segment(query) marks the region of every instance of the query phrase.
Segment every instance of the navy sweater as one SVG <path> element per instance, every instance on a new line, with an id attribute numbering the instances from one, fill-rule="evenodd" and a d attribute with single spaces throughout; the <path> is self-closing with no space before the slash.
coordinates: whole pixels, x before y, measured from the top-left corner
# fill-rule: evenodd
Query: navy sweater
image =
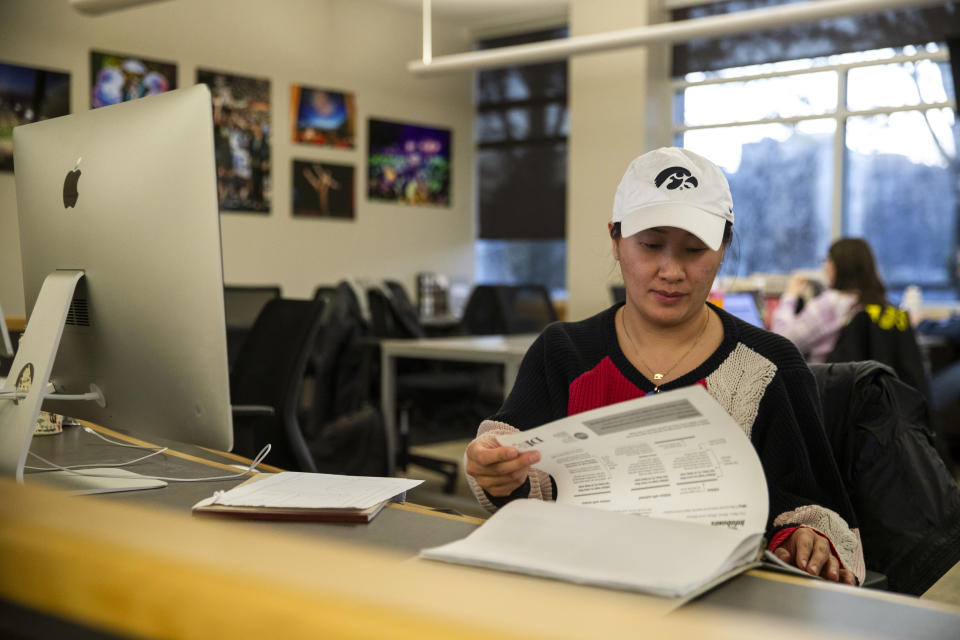
<path id="1" fill-rule="evenodd" d="M 704 385 L 749 436 L 762 462 L 770 496 L 768 532 L 807 523 L 825 531 L 832 540 L 836 537 L 835 527 L 856 527 L 855 519 L 823 427 L 821 408 L 815 381 L 800 353 L 788 339 L 746 323 L 711 305 L 722 321 L 725 339 L 713 354 L 696 369 L 660 387 L 663 391 L 699 383 Z M 582 411 L 645 395 L 655 387 L 630 363 L 618 345 L 614 316 L 622 302 L 584 321 L 549 325 L 531 346 L 522 363 L 514 387 L 497 414 L 489 419 L 524 430 Z M 823 517 L 808 518 L 802 511 L 814 505 L 832 510 L 846 522 L 824 525 Z M 497 507 L 516 497 L 526 497 L 530 490 L 529 480 L 507 498 L 488 498 Z"/>

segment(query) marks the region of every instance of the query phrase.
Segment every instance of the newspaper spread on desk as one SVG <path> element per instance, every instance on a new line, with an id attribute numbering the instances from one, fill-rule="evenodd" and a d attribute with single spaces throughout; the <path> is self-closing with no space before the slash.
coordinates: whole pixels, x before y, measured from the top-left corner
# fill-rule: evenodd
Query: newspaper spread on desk
<path id="1" fill-rule="evenodd" d="M 524 451 L 535 449 L 541 454 L 541 460 L 535 467 L 551 475 L 557 483 L 557 502 L 668 519 L 680 519 L 727 528 L 764 531 L 768 513 L 767 487 L 760 460 L 744 431 L 702 386 L 696 385 L 582 412 L 517 434 L 497 436 L 500 443 Z"/>
<path id="2" fill-rule="evenodd" d="M 703 388 L 696 386 L 649 396 L 574 415 L 524 432 L 498 436 L 499 443 L 541 452 L 541 460 L 535 467 L 555 477 L 558 501 L 515 500 L 504 507 L 463 540 L 420 551 L 423 558 L 642 592 L 674 598 L 674 607 L 737 573 L 757 564 L 768 512 L 767 488 L 760 461 L 744 431 Z"/>

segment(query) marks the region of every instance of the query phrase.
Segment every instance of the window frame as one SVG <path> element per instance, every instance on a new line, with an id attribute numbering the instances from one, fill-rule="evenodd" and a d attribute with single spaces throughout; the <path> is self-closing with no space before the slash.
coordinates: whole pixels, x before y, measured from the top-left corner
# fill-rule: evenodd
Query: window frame
<path id="1" fill-rule="evenodd" d="M 832 71 L 837 73 L 837 103 L 835 111 L 812 115 L 777 117 L 702 125 L 685 125 L 674 120 L 680 115 L 671 107 L 671 140 L 680 140 L 686 132 L 691 131 L 768 124 L 794 124 L 805 121 L 833 119 L 835 123 L 833 146 L 833 174 L 831 216 L 831 241 L 844 236 L 844 197 L 847 177 L 846 164 L 846 136 L 847 122 L 850 118 L 879 115 L 887 115 L 900 112 L 924 112 L 937 109 L 953 109 L 956 113 L 956 93 L 960 87 L 954 87 L 955 99 L 939 102 L 921 102 L 915 105 L 852 110 L 848 109 L 847 83 L 849 70 L 862 67 L 883 66 L 928 60 L 937 63 L 950 63 L 950 55 L 945 43 L 937 43 L 938 51 L 929 51 L 919 44 L 920 50 L 913 54 L 901 54 L 867 61 L 858 61 L 818 65 L 814 63 L 810 68 L 754 73 L 725 73 L 726 70 L 704 73 L 705 78 L 696 80 L 673 78 L 670 83 L 670 103 L 675 104 L 676 96 L 687 88 L 762 79 L 795 76 Z M 776 63 L 759 66 L 766 67 Z"/>

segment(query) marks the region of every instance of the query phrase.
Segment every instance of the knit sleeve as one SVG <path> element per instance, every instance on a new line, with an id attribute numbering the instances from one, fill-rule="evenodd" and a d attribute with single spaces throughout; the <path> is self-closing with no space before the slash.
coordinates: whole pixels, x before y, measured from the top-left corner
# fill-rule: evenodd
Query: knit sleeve
<path id="1" fill-rule="evenodd" d="M 553 484 L 549 475 L 536 469 L 531 469 L 526 483 L 519 488 L 523 495 L 516 492 L 509 497 L 509 499 L 525 498 L 548 500 L 554 499 Z M 487 510 L 492 512 L 510 500 L 493 498 L 480 487 L 473 476 L 466 474 L 469 486 L 480 504 Z M 507 424 L 490 420 L 484 420 L 478 430 L 478 438 L 489 437 L 505 434 L 515 433 L 519 430 Z M 464 457 L 462 468 L 466 469 L 466 458 Z"/>
<path id="2" fill-rule="evenodd" d="M 761 459 L 768 486 L 770 504 L 768 526 L 770 532 L 789 526 L 809 526 L 824 534 L 832 543 L 843 566 L 853 571 L 862 582 L 865 568 L 857 525 L 851 504 L 841 479 L 825 430 L 815 381 L 811 372 L 804 365 L 779 371 L 761 402 L 752 433 L 754 442 Z"/>
<path id="3" fill-rule="evenodd" d="M 549 330 L 541 334 L 528 350 L 521 364 L 515 383 L 499 411 L 489 419 L 483 421 L 478 430 L 477 438 L 489 437 L 533 428 L 565 416 L 567 389 L 562 373 L 551 363 L 564 341 L 561 334 L 551 337 Z M 491 500 L 470 474 L 466 474 L 469 486 L 482 506 L 492 512 L 511 499 L 525 497 L 552 500 L 554 496 L 551 476 L 534 469 L 529 476 L 529 482 L 509 497 Z M 529 484 L 529 494 L 518 495 L 527 490 Z"/>

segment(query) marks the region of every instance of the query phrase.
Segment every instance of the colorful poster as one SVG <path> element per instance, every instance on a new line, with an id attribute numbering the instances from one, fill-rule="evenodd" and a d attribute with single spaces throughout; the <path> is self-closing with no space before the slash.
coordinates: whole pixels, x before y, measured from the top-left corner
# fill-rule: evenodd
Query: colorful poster
<path id="1" fill-rule="evenodd" d="M 353 94 L 298 85 L 291 85 L 291 121 L 293 125 L 292 142 L 307 143 L 353 149 L 355 144 L 355 99 Z"/>
<path id="2" fill-rule="evenodd" d="M 369 199 L 404 203 L 413 205 L 428 204 L 448 206 L 450 202 L 451 158 L 451 130 L 409 124 L 370 119 L 368 130 L 368 195 Z"/>
<path id="3" fill-rule="evenodd" d="M 265 213 L 270 212 L 271 190 L 270 106 L 270 80 L 247 77 L 200 69 L 197 73 L 197 82 L 207 84 L 212 95 L 215 145 L 220 210 Z"/>
<path id="4" fill-rule="evenodd" d="M 350 219 L 355 218 L 354 195 L 354 177 L 355 171 L 353 166 L 333 164 L 324 162 L 293 160 L 292 167 L 292 188 L 293 216 Z"/>
<path id="5" fill-rule="evenodd" d="M 68 114 L 69 112 L 70 77 L 68 73 L 59 72 L 36 68 L 0 63 L 0 171 L 13 171 L 13 128 L 20 125 Z"/>
<path id="6" fill-rule="evenodd" d="M 176 72 L 178 67 L 174 63 L 152 60 L 141 57 L 124 54 L 95 51 L 90 52 L 91 69 L 91 108 L 101 107 L 172 90 L 177 88 Z"/>

